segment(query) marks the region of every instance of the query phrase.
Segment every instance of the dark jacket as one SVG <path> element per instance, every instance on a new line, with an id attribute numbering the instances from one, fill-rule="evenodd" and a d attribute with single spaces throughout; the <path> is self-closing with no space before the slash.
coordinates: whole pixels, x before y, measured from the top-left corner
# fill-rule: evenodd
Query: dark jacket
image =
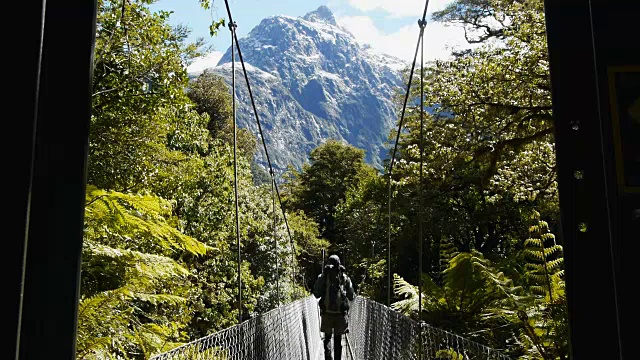
<path id="1" fill-rule="evenodd" d="M 331 267 L 325 267 L 325 271 L 320 275 L 318 277 L 314 285 L 313 293 L 316 298 L 320 299 L 319 303 L 322 310 L 324 310 L 324 304 L 327 299 L 325 299 L 327 292 L 327 281 Z M 343 285 L 348 300 L 353 301 L 355 297 L 355 292 L 351 281 L 349 277 L 342 271 L 345 267 L 340 266 L 340 270 L 337 276 L 342 277 L 340 281 Z"/>

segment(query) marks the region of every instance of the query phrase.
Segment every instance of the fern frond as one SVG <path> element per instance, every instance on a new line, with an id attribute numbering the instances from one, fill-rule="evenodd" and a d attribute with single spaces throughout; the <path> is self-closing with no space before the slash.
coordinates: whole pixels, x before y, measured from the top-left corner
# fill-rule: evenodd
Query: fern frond
<path id="1" fill-rule="evenodd" d="M 391 308 L 405 315 L 409 315 L 414 313 L 418 311 L 418 303 L 417 298 L 408 298 L 406 299 L 400 300 L 396 302 L 392 303 Z"/>
<path id="2" fill-rule="evenodd" d="M 541 283 L 541 284 L 545 282 L 547 277 L 546 275 L 534 273 L 533 272 L 529 272 L 525 274 L 526 277 L 533 280 L 534 282 Z"/>
<path id="3" fill-rule="evenodd" d="M 129 194 L 101 190 L 88 184 L 87 201 L 85 220 L 90 233 L 99 238 L 104 235 L 110 238 L 120 247 L 135 249 L 143 249 L 147 252 L 152 252 L 157 248 L 156 253 L 160 250 L 186 251 L 196 255 L 205 254 L 208 249 L 206 245 L 189 236 L 184 234 L 171 224 L 171 207 L 168 201 L 156 196 Z"/>
<path id="4" fill-rule="evenodd" d="M 532 251 L 528 249 L 525 251 L 528 256 L 536 260 L 543 261 L 547 260 L 546 259 L 542 251 Z"/>
<path id="5" fill-rule="evenodd" d="M 176 276 L 179 277 L 190 276 L 190 271 L 172 259 L 164 256 L 149 254 L 131 250 L 114 248 L 96 243 L 90 240 L 88 240 L 83 243 L 86 252 L 94 256 L 102 256 L 110 258 L 123 260 L 124 264 L 129 265 L 129 271 L 136 271 L 135 277 L 142 277 L 150 279 L 157 279 Z"/>
<path id="6" fill-rule="evenodd" d="M 542 234 L 541 233 L 540 237 L 543 241 L 550 240 L 555 240 L 555 235 L 553 233 L 547 232 Z"/>
<path id="7" fill-rule="evenodd" d="M 541 239 L 538 239 L 530 238 L 525 240 L 524 245 L 526 247 L 534 247 L 541 248 L 543 247 L 543 243 Z"/>
<path id="8" fill-rule="evenodd" d="M 545 248 L 544 251 L 545 256 L 547 257 L 557 252 L 562 252 L 562 246 L 560 245 L 553 245 L 553 246 Z"/>
<path id="9" fill-rule="evenodd" d="M 530 289 L 533 293 L 544 296 L 547 292 L 545 287 L 541 286 L 531 286 Z"/>
<path id="10" fill-rule="evenodd" d="M 525 270 L 529 271 L 530 272 L 535 272 L 544 271 L 544 265 L 542 264 L 532 263 L 530 262 L 525 264 Z"/>
<path id="11" fill-rule="evenodd" d="M 560 281 L 564 279 L 564 270 L 559 270 L 559 271 L 551 275 L 556 281 Z"/>
<path id="12" fill-rule="evenodd" d="M 411 284 L 398 275 L 394 273 L 394 293 L 403 299 L 392 304 L 392 308 L 405 314 L 409 315 L 417 313 L 419 309 L 419 296 L 418 287 Z M 422 311 L 429 312 L 439 311 L 449 306 L 445 291 L 433 281 L 433 279 L 426 274 L 422 274 Z"/>
<path id="13" fill-rule="evenodd" d="M 566 344 L 566 340 L 559 339 L 565 335 L 559 335 L 558 330 L 566 320 L 556 321 L 556 317 L 551 315 L 554 311 L 556 304 L 562 304 L 559 308 L 559 313 L 566 313 L 564 282 L 562 278 L 564 274 L 562 253 L 563 249 L 561 245 L 556 244 L 554 235 L 549 230 L 548 224 L 536 215 L 537 224 L 530 227 L 530 239 L 524 240 L 524 255 L 529 259 L 525 267 L 525 277 L 528 281 L 528 291 L 534 295 L 533 300 L 526 308 L 526 321 L 523 321 L 523 331 L 519 338 L 529 352 L 523 358 L 535 358 L 548 357 L 547 351 L 558 346 L 559 340 Z"/>
<path id="14" fill-rule="evenodd" d="M 186 303 L 186 299 L 180 296 L 165 294 L 160 294 L 146 293 L 141 291 L 137 291 L 130 289 L 125 289 L 122 294 L 129 297 L 129 298 L 143 301 L 148 302 L 154 305 L 165 303 L 176 305 Z"/>
<path id="15" fill-rule="evenodd" d="M 135 332 L 140 332 L 140 327 L 145 327 L 151 329 L 157 329 L 153 323 L 141 324 L 135 314 L 141 310 L 133 305 L 132 300 L 148 302 L 155 305 L 159 304 L 176 305 L 185 303 L 187 299 L 175 295 L 147 293 L 131 287 L 123 287 L 116 289 L 99 293 L 91 297 L 80 299 L 78 315 L 78 330 L 77 345 L 79 358 L 103 358 L 99 354 L 110 354 L 123 343 L 132 344 L 131 339 L 136 338 Z M 144 349 L 144 342 L 132 342 Z M 163 325 L 158 325 L 161 329 Z"/>
<path id="16" fill-rule="evenodd" d="M 551 271 L 562 268 L 564 264 L 564 260 L 562 257 L 548 262 L 547 263 L 547 268 Z"/>
<path id="17" fill-rule="evenodd" d="M 138 324 L 135 329 L 129 336 L 132 340 L 142 348 L 146 358 L 150 358 L 154 353 L 153 349 L 158 349 L 154 352 L 159 352 L 166 351 L 184 344 L 176 342 L 168 341 L 172 338 L 176 337 L 177 329 L 173 323 L 166 324 L 148 323 L 143 324 Z"/>
<path id="18" fill-rule="evenodd" d="M 417 297 L 418 292 L 417 287 L 411 284 L 398 275 L 394 273 L 394 292 L 395 294 L 404 298 L 412 298 Z"/>

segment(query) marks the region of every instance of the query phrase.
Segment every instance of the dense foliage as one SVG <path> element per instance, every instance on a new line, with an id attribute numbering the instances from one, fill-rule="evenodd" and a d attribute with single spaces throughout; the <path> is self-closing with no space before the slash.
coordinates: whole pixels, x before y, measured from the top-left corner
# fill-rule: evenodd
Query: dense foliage
<path id="1" fill-rule="evenodd" d="M 323 254 L 339 253 L 360 294 L 385 303 L 390 300 L 398 311 L 524 359 L 568 359 L 568 340 L 561 245 L 552 234 L 559 227 L 551 102 L 542 0 L 458 0 L 434 15 L 434 20 L 464 27 L 468 41 L 479 45 L 472 50 L 457 52 L 451 60 L 427 63 L 423 73 L 416 72 L 411 94 L 415 99 L 406 113 L 393 175 L 381 174 L 364 162 L 364 150 L 330 139 L 310 153 L 308 165 L 288 171 L 281 185 L 286 220 L 273 191 L 273 180 L 253 161 L 257 138 L 245 129 L 238 130 L 238 188 L 242 292 L 242 308 L 238 310 L 238 268 L 235 215 L 233 133 L 230 93 L 223 80 L 207 72 L 190 81 L 184 68 L 199 51 L 201 43 L 186 43 L 187 30 L 168 26 L 169 12 L 151 12 L 147 7 L 153 0 L 99 0 L 82 273 L 77 349 L 79 359 L 125 358 L 140 360 L 227 327 L 304 295 L 321 270 Z M 419 270 L 418 231 L 423 228 L 423 268 Z M 393 289 L 388 289 L 388 265 L 393 271 Z M 424 88 L 424 108 L 420 109 L 420 83 Z M 219 20 L 211 26 L 212 35 L 224 22 Z M 420 313 L 417 293 L 423 293 Z"/>
<path id="2" fill-rule="evenodd" d="M 244 129 L 238 133 L 238 193 L 241 249 L 242 309 L 238 309 L 238 266 L 235 219 L 233 138 L 230 93 L 223 81 L 207 73 L 189 83 L 186 71 L 188 61 L 199 54 L 200 45 L 185 42 L 188 33 L 184 28 L 168 26 L 169 12 L 151 12 L 147 6 L 154 1 L 144 0 L 115 1 L 99 0 L 95 54 L 89 164 L 77 348 L 78 357 L 84 359 L 125 358 L 145 358 L 237 323 L 239 316 L 245 319 L 306 294 L 299 276 L 299 262 L 321 262 L 320 248 L 325 247 L 315 224 L 303 214 L 288 213 L 289 237 L 278 202 L 273 202 L 270 184 L 256 186 L 252 175 L 256 138 Z"/>
<path id="3" fill-rule="evenodd" d="M 394 308 L 406 313 L 521 358 L 566 359 L 568 355 L 567 326 L 561 248 L 551 233 L 559 228 L 554 140 L 543 6 L 542 0 L 458 0 L 433 16 L 434 20 L 464 28 L 468 42 L 476 44 L 472 49 L 454 53 L 452 59 L 426 63 L 422 74 L 418 66 L 414 75 L 411 97 L 404 121 L 391 180 L 391 203 L 388 208 L 388 175 L 366 171 L 358 161 L 350 161 L 349 153 L 356 154 L 357 149 L 331 150 L 336 144 L 319 147 L 310 157 L 310 165 L 293 174 L 291 193 L 293 206 L 314 215 L 331 244 L 331 250 L 345 257 L 360 294 L 387 303 L 387 265 L 394 274 L 392 300 Z M 418 276 L 422 278 L 423 312 L 418 311 Z M 418 269 L 420 227 L 423 231 L 422 269 Z M 420 108 L 420 85 L 424 90 L 424 109 Z M 390 134 L 391 142 L 397 137 L 395 131 Z M 317 154 L 326 154 L 329 162 Z"/>

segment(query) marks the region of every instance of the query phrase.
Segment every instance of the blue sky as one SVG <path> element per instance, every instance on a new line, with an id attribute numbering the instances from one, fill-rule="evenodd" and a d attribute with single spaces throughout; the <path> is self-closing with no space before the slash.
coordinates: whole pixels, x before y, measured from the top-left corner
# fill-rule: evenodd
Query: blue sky
<path id="1" fill-rule="evenodd" d="M 397 56 L 409 62 L 412 58 L 418 34 L 417 20 L 422 14 L 425 0 L 228 0 L 232 15 L 238 26 L 238 36 L 243 37 L 264 18 L 275 15 L 303 16 L 321 5 L 326 5 L 333 12 L 338 24 L 350 30 L 360 43 L 368 44 L 378 51 Z M 230 45 L 230 35 L 228 29 L 222 29 L 216 37 L 210 37 L 208 27 L 212 19 L 227 18 L 226 6 L 223 0 L 214 0 L 212 10 L 205 10 L 200 7 L 198 0 L 160 0 L 150 8 L 174 11 L 171 17 L 172 24 L 184 24 L 192 30 L 191 38 L 203 37 L 215 51 L 193 65 L 197 67 L 205 64 L 211 66 Z M 466 46 L 461 28 L 430 22 L 425 32 L 425 59 L 446 58 L 450 53 L 450 47 Z M 429 0 L 429 13 L 442 9 L 453 0 Z"/>

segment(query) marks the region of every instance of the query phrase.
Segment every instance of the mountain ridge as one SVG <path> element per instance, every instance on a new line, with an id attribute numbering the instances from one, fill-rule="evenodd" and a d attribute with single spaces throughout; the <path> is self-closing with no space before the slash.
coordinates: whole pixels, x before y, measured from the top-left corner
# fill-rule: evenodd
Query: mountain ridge
<path id="1" fill-rule="evenodd" d="M 343 140 L 366 151 L 366 161 L 380 169 L 387 150 L 384 145 L 397 113 L 392 98 L 396 89 L 402 85 L 401 70 L 408 65 L 396 57 L 374 52 L 369 46 L 360 44 L 350 32 L 337 24 L 332 12 L 324 5 L 300 17 L 277 15 L 265 18 L 244 37 L 239 42 L 271 160 L 275 168 L 283 170 L 290 164 L 299 169 L 306 161 L 310 151 L 328 139 Z M 258 134 L 257 126 L 240 64 L 236 53 L 237 126 L 249 128 L 252 133 Z M 229 47 L 216 65 L 207 69 L 223 77 L 227 83 L 231 83 L 231 51 Z M 266 159 L 263 150 L 260 146 L 255 160 L 265 167 Z"/>

